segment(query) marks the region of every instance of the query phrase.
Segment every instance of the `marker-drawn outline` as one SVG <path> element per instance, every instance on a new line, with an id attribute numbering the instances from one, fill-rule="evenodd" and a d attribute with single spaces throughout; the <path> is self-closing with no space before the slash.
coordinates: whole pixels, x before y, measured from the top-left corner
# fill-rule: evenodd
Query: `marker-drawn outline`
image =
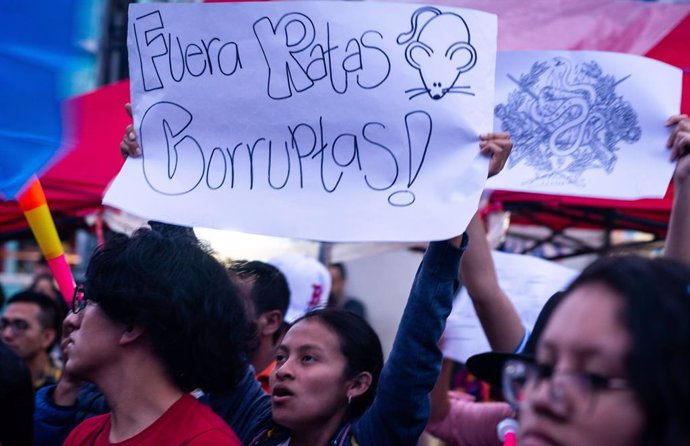
<path id="1" fill-rule="evenodd" d="M 474 92 L 466 91 L 472 86 L 466 85 L 462 86 L 456 85 L 460 74 L 469 71 L 477 64 L 477 51 L 470 42 L 471 37 L 469 28 L 466 22 L 460 15 L 450 12 L 443 12 L 434 7 L 426 6 L 417 9 L 411 16 L 411 29 L 399 35 L 396 42 L 401 45 L 407 44 L 405 56 L 409 65 L 418 70 L 423 86 L 405 90 L 406 95 L 411 93 L 410 100 L 426 93 L 431 99 L 440 100 L 447 94 L 462 94 L 474 96 Z M 421 14 L 434 14 L 421 25 L 419 23 Z"/>
<path id="2" fill-rule="evenodd" d="M 584 173 L 594 169 L 603 169 L 608 176 L 614 171 L 618 158 L 615 152 L 622 148 L 618 145 L 621 141 L 632 144 L 640 140 L 642 133 L 637 113 L 629 102 L 615 91 L 617 86 L 632 75 L 627 75 L 617 81 L 612 75 L 604 73 L 598 62 L 592 61 L 574 65 L 565 57 L 555 57 L 549 60 L 533 62 L 529 73 L 521 74 L 518 79 L 510 73 L 506 76 L 519 87 L 510 93 L 506 102 L 495 106 L 495 116 L 501 120 L 501 130 L 511 133 L 514 145 L 506 167 L 511 169 L 523 162 L 535 170 L 535 177 L 526 181 L 522 185 L 573 185 L 585 188 Z"/>

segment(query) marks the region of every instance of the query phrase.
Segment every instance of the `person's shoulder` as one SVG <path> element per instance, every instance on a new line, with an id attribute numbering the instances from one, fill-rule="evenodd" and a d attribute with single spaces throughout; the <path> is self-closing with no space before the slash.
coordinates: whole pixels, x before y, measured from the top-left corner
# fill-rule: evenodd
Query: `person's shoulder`
<path id="1" fill-rule="evenodd" d="M 344 304 L 343 303 L 343 308 L 348 311 L 352 312 L 362 317 L 366 317 L 366 308 L 362 301 L 354 297 L 348 297 Z"/>
<path id="2" fill-rule="evenodd" d="M 182 417 L 185 419 L 185 425 L 189 427 L 194 439 L 202 439 L 210 436 L 214 438 L 229 438 L 237 443 L 229 443 L 223 442 L 217 444 L 241 444 L 235 433 L 225 421 L 210 408 L 188 395 L 184 395 L 185 413 Z"/>
<path id="3" fill-rule="evenodd" d="M 109 412 L 108 414 L 98 415 L 84 420 L 73 429 L 65 441 L 63 446 L 88 444 L 90 440 L 92 443 L 95 438 L 93 436 L 103 432 L 110 419 L 111 415 Z"/>
<path id="4" fill-rule="evenodd" d="M 218 428 L 210 429 L 200 433 L 192 438 L 188 442 L 184 442 L 186 446 L 242 446 L 242 443 L 230 428 L 225 425 L 226 429 Z"/>
<path id="5" fill-rule="evenodd" d="M 110 420 L 111 413 L 105 413 L 107 414 L 97 415 L 86 419 L 76 426 L 75 430 L 80 429 L 87 430 L 96 428 L 99 429 Z"/>
<path id="6" fill-rule="evenodd" d="M 212 429 L 202 433 L 191 439 L 185 444 L 189 446 L 242 446 L 242 443 L 234 432 L 228 428 L 227 430 L 217 429 Z"/>

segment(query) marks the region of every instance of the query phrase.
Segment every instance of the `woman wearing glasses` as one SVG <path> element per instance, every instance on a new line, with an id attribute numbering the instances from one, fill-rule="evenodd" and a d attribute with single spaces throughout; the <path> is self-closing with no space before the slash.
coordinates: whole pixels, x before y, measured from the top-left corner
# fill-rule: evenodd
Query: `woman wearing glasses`
<path id="1" fill-rule="evenodd" d="M 567 291 L 566 296 L 553 313 L 538 344 L 535 362 L 509 362 L 504 372 L 504 386 L 509 396 L 520 407 L 521 446 L 557 444 L 562 445 L 690 445 L 690 426 L 687 419 L 690 409 L 690 268 L 666 259 L 649 260 L 637 257 L 615 257 L 599 260 L 586 269 Z"/>
<path id="2" fill-rule="evenodd" d="M 538 343 L 535 361 L 511 361 L 504 370 L 504 389 L 508 398 L 520 408 L 520 446 L 549 445 L 690 445 L 690 266 L 690 236 L 690 157 L 685 156 L 690 150 L 690 121 L 687 116 L 674 116 L 667 123 L 676 126 L 668 144 L 671 149 L 671 158 L 678 161 L 674 178 L 676 195 L 666 246 L 666 257 L 682 261 L 685 265 L 666 259 L 653 260 L 636 257 L 617 257 L 600 259 L 585 270 L 570 286 L 550 318 Z"/>

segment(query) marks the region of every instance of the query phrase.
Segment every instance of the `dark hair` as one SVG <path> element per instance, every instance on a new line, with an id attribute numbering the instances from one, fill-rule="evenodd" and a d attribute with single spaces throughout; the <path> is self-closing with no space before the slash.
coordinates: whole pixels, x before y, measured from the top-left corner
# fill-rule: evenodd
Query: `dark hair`
<path id="1" fill-rule="evenodd" d="M 0 443 L 4 446 L 22 446 L 32 444 L 33 430 L 34 393 L 29 369 L 23 361 L 6 346 L 0 342 Z"/>
<path id="2" fill-rule="evenodd" d="M 330 268 L 334 268 L 338 270 L 342 279 L 345 280 L 347 279 L 347 270 L 344 264 L 342 263 L 332 263 L 327 266 Z"/>
<path id="3" fill-rule="evenodd" d="M 264 262 L 258 261 L 235 261 L 229 267 L 229 271 L 233 274 L 238 275 L 241 279 L 250 278 L 254 281 L 251 288 L 250 297 L 253 303 L 257 315 L 274 310 L 278 310 L 285 314 L 288 308 L 290 295 L 288 285 L 284 275 L 274 266 Z"/>
<path id="4" fill-rule="evenodd" d="M 53 276 L 49 273 L 42 273 L 37 275 L 33 278 L 32 282 L 28 289 L 34 291 L 38 283 L 42 280 L 48 280 L 50 283 L 52 289 L 57 295 L 61 294 L 55 285 Z"/>
<path id="5" fill-rule="evenodd" d="M 230 389 L 243 374 L 245 361 L 244 352 L 252 334 L 242 302 L 224 267 L 195 239 L 185 235 L 165 234 L 147 229 L 139 229 L 131 238 L 118 234 L 109 239 L 93 255 L 86 272 L 85 292 L 87 297 L 96 301 L 108 317 L 121 323 L 143 327 L 156 355 L 166 367 L 170 376 L 181 389 L 187 391 L 198 387 L 206 391 L 222 391 Z"/>
<path id="6" fill-rule="evenodd" d="M 285 277 L 281 271 L 273 265 L 260 261 L 236 261 L 231 263 L 228 269 L 232 276 L 236 276 L 241 280 L 252 280 L 249 296 L 255 313 L 253 317 L 257 317 L 264 313 L 275 310 L 279 310 L 284 317 L 289 305 L 290 293 L 287 281 Z M 287 323 L 283 322 L 281 329 L 276 331 L 273 336 L 273 341 L 276 343 L 288 327 Z"/>
<path id="7" fill-rule="evenodd" d="M 582 273 L 566 290 L 566 295 L 585 284 L 598 283 L 603 284 L 622 296 L 624 309 L 620 319 L 631 335 L 631 349 L 626 362 L 630 381 L 645 414 L 646 421 L 641 444 L 670 445 L 690 445 L 690 426 L 688 420 L 690 406 L 690 267 L 667 259 L 647 259 L 633 256 L 600 258 L 587 268 Z"/>
<path id="8" fill-rule="evenodd" d="M 53 329 L 56 334 L 55 340 L 51 345 L 47 347 L 47 352 L 51 349 L 55 343 L 60 341 L 61 337 L 62 322 L 65 315 L 55 300 L 41 293 L 28 290 L 17 293 L 10 298 L 7 303 L 9 305 L 15 303 L 29 303 L 36 304 L 40 309 L 38 315 L 38 319 L 43 329 Z"/>
<path id="9" fill-rule="evenodd" d="M 49 281 L 51 287 L 57 299 L 55 299 L 51 296 L 47 296 L 55 300 L 63 315 L 63 319 L 69 310 L 69 309 L 65 301 L 62 297 L 61 291 L 57 288 L 55 284 L 53 275 L 49 273 L 42 273 L 35 276 L 31 284 L 27 290 L 31 291 L 42 292 L 36 289 L 36 287 L 39 282 L 43 280 Z"/>
<path id="10" fill-rule="evenodd" d="M 315 319 L 322 323 L 336 334 L 339 340 L 341 352 L 346 360 L 345 378 L 351 379 L 361 372 L 369 372 L 372 376 L 372 381 L 370 386 L 364 394 L 352 400 L 350 407 L 349 418 L 353 419 L 361 416 L 374 400 L 379 379 L 384 362 L 381 344 L 378 336 L 371 326 L 361 316 L 343 309 L 331 308 L 325 308 L 311 311 L 295 321 L 293 326 L 301 321 Z"/>

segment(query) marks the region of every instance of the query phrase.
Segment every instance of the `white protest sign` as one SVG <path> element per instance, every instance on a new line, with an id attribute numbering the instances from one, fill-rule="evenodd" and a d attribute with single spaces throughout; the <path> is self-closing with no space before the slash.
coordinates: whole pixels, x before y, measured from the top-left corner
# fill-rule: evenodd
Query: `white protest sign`
<path id="1" fill-rule="evenodd" d="M 578 272 L 553 262 L 532 256 L 493 251 L 492 255 L 496 270 L 500 287 L 512 301 L 524 325 L 531 330 L 544 304 L 556 292 L 564 290 L 571 281 L 577 276 Z M 443 346 L 444 356 L 465 363 L 468 357 L 491 350 L 466 289 L 463 288 L 455 298 L 452 312 L 447 321 Z"/>
<path id="2" fill-rule="evenodd" d="M 270 2 L 222 4 L 130 4 L 128 42 L 134 121 L 144 156 L 128 160 L 104 198 L 104 203 L 150 219 L 186 225 L 211 227 L 263 234 L 333 241 L 396 241 L 442 239 L 462 232 L 476 209 L 487 174 L 487 159 L 479 155 L 478 135 L 492 130 L 497 17 L 478 11 L 405 4 L 333 2 Z"/>
<path id="3" fill-rule="evenodd" d="M 673 171 L 665 145 L 670 133 L 664 126 L 666 119 L 680 110 L 682 71 L 664 63 L 636 55 L 588 51 L 517 51 L 498 53 L 496 78 L 496 129 L 510 132 L 515 144 L 505 169 L 487 184 L 490 188 L 552 194 L 627 199 L 664 196 Z"/>

